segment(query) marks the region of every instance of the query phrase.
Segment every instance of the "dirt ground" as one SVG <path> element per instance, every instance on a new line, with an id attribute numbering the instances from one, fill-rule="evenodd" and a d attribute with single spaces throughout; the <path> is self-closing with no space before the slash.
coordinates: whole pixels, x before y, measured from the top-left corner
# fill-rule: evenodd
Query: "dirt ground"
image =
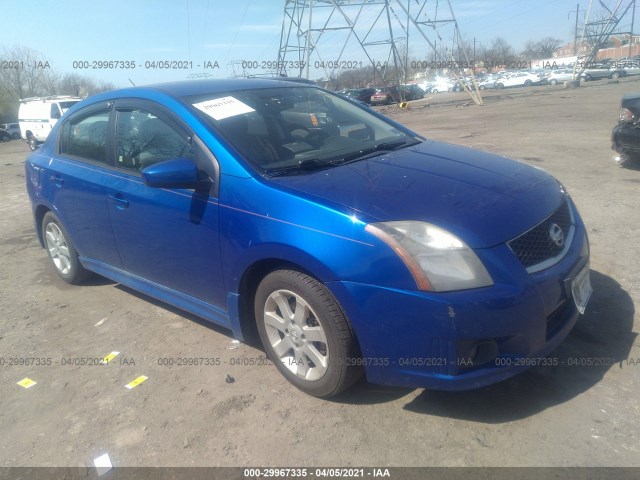
<path id="1" fill-rule="evenodd" d="M 640 167 L 622 169 L 614 163 L 609 134 L 617 119 L 621 95 L 640 90 L 640 81 L 625 79 L 619 83 L 593 82 L 575 90 L 549 86 L 488 92 L 485 107 L 466 105 L 464 94 L 441 94 L 413 104 L 409 110 L 383 109 L 392 118 L 429 137 L 495 152 L 547 170 L 564 182 L 584 218 L 591 239 L 593 296 L 586 313 L 565 342 L 553 354 L 565 365 L 534 368 L 506 382 L 471 392 L 449 393 L 416 389 L 384 388 L 362 382 L 335 400 L 325 401 L 309 397 L 288 384 L 271 365 L 260 365 L 264 353 L 246 345 L 233 345 L 230 333 L 101 278 L 83 286 L 69 287 L 55 275 L 35 237 L 23 170 L 28 148 L 21 140 L 0 144 L 0 433 L 0 466 L 89 466 L 97 456 L 107 452 L 116 466 L 640 466 L 640 352 L 638 339 L 640 291 Z M 220 366 L 166 366 L 161 358 L 221 358 Z M 121 353 L 107 365 L 84 365 L 113 352 Z M 149 379 L 131 390 L 123 386 L 143 374 Z M 38 383 L 27 390 L 15 383 L 27 377 Z M 39 364 L 19 365 L 22 358 L 42 359 Z"/>

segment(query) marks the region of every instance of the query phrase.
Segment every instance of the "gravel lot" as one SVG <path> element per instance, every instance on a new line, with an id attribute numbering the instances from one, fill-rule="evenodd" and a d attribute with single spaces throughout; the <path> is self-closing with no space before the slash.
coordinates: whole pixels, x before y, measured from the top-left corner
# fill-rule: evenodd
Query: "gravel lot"
<path id="1" fill-rule="evenodd" d="M 82 286 L 70 287 L 56 277 L 36 239 L 24 183 L 24 160 L 29 150 L 21 140 L 0 144 L 0 232 L 2 272 L 0 278 L 0 466 L 87 466 L 105 452 L 117 466 L 640 466 L 640 351 L 637 337 L 639 317 L 635 307 L 640 301 L 640 166 L 622 169 L 614 163 L 609 134 L 617 119 L 621 95 L 640 90 L 640 82 L 626 78 L 619 83 L 593 82 L 576 89 L 549 86 L 487 92 L 485 107 L 471 106 L 463 94 L 441 94 L 413 103 L 407 111 L 384 107 L 385 114 L 429 137 L 499 153 L 548 170 L 567 186 L 585 221 L 591 238 L 593 296 L 585 315 L 554 355 L 564 365 L 534 368 L 506 382 L 475 391 L 455 393 L 380 387 L 362 382 L 335 400 L 325 401 L 306 396 L 285 382 L 273 366 L 260 364 L 264 353 L 250 346 L 233 344 L 229 332 L 101 278 Z M 220 366 L 160 366 L 159 358 L 221 358 Z M 90 363 L 114 351 L 121 352 L 109 365 L 80 365 L 83 358 Z M 50 365 L 19 365 L 21 358 L 51 359 Z M 147 381 L 129 391 L 124 385 L 143 374 Z M 27 376 L 38 383 L 27 390 L 15 384 Z"/>

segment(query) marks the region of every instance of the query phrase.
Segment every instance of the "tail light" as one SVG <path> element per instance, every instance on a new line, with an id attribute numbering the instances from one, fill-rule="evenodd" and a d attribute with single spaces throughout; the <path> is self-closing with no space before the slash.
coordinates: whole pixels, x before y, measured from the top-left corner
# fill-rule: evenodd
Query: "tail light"
<path id="1" fill-rule="evenodd" d="M 622 107 L 620 110 L 619 119 L 620 123 L 627 123 L 631 124 L 635 122 L 635 116 L 633 112 L 627 108 Z"/>

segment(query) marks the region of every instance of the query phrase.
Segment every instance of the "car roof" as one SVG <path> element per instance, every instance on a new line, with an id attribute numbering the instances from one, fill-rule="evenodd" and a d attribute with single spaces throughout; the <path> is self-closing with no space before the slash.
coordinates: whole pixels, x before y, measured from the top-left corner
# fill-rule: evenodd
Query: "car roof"
<path id="1" fill-rule="evenodd" d="M 191 80 L 158 84 L 146 86 L 145 88 L 160 90 L 173 96 L 184 97 L 184 96 L 212 94 L 253 89 L 280 87 L 309 87 L 313 86 L 312 84 L 282 77 L 282 79 L 278 78 L 242 78 L 207 80 Z"/>
<path id="2" fill-rule="evenodd" d="M 93 103 L 127 97 L 147 98 L 159 94 L 175 98 L 195 96 L 203 96 L 247 90 L 279 87 L 296 88 L 318 88 L 310 84 L 277 79 L 235 78 L 233 79 L 195 80 L 186 80 L 174 82 L 145 85 L 113 90 L 92 96 L 87 99 Z"/>

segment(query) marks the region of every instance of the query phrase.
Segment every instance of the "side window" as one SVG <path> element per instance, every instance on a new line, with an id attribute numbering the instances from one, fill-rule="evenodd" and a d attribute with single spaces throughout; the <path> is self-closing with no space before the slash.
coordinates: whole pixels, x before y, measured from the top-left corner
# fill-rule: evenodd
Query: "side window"
<path id="1" fill-rule="evenodd" d="M 152 164 L 166 160 L 182 158 L 194 159 L 194 148 L 191 144 L 187 135 L 180 133 L 164 121 L 148 111 L 137 109 L 127 109 L 117 111 L 116 135 L 117 139 L 116 149 L 117 155 L 117 165 L 124 168 L 139 171 Z"/>
<path id="2" fill-rule="evenodd" d="M 104 111 L 77 118 L 73 118 L 64 125 L 62 132 L 61 153 L 65 154 L 105 163 L 107 162 L 106 148 L 107 144 L 109 112 Z"/>
<path id="3" fill-rule="evenodd" d="M 51 105 L 50 116 L 51 119 L 59 119 L 61 116 L 62 115 L 60 110 L 57 104 L 56 103 L 52 103 Z"/>

